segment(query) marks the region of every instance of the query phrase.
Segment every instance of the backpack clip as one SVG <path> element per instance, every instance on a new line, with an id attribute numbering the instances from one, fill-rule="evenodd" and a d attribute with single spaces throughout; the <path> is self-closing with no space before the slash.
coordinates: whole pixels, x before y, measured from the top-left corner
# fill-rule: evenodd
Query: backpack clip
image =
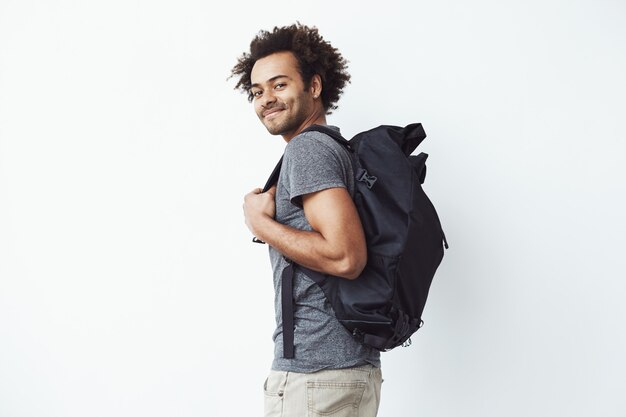
<path id="1" fill-rule="evenodd" d="M 369 190 L 370 189 L 371 189 L 376 181 L 377 181 L 377 177 L 369 175 L 369 174 L 366 169 L 361 169 L 361 171 L 357 179 L 358 181 L 365 182 Z"/>

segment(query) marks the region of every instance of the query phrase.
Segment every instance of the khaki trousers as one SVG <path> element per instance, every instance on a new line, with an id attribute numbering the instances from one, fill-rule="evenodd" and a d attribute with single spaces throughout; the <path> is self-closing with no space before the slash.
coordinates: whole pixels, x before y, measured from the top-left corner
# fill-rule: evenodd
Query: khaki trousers
<path id="1" fill-rule="evenodd" d="M 265 417 L 376 417 L 379 405 L 382 377 L 381 370 L 371 365 L 342 369 L 324 370 L 313 373 L 303 373 L 272 371 L 264 384 L 265 403 L 264 401 Z"/>

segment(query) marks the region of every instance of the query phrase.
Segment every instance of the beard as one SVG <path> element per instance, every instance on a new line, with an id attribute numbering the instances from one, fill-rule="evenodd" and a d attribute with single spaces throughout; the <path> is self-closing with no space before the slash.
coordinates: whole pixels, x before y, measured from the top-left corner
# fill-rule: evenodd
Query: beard
<path id="1" fill-rule="evenodd" d="M 284 114 L 279 116 L 284 118 L 284 120 L 271 120 L 267 122 L 263 121 L 264 125 L 270 134 L 275 135 L 283 135 L 291 132 L 297 129 L 302 123 L 303 119 L 294 117 L 292 117 L 288 114 Z"/>
<path id="2" fill-rule="evenodd" d="M 299 129 L 308 117 L 309 117 L 310 111 L 304 103 L 305 103 L 304 97 L 298 97 L 298 99 L 293 102 L 291 106 L 287 106 L 285 103 L 278 104 L 274 107 L 282 108 L 282 113 L 275 118 L 268 121 L 263 118 L 262 114 L 259 116 L 262 122 L 270 134 L 275 135 L 283 135 L 291 133 Z"/>

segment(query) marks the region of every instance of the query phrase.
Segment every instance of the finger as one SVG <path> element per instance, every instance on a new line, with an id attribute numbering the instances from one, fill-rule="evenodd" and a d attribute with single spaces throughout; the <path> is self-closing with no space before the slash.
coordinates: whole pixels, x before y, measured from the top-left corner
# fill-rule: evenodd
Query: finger
<path id="1" fill-rule="evenodd" d="M 248 197 L 248 196 L 255 195 L 259 194 L 262 190 L 258 188 L 255 188 L 245 195 L 244 199 Z"/>

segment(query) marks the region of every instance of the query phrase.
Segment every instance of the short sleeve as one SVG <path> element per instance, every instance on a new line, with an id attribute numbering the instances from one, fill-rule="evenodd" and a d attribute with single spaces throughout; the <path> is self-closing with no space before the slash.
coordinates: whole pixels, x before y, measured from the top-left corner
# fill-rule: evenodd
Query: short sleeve
<path id="1" fill-rule="evenodd" d="M 302 208 L 302 196 L 311 193 L 326 189 L 339 187 L 348 188 L 345 168 L 347 155 L 343 155 L 339 152 L 345 152 L 338 143 L 336 148 L 324 142 L 315 135 L 299 135 L 292 139 L 288 144 L 285 151 L 281 176 L 286 179 L 285 183 L 291 203 Z"/>

